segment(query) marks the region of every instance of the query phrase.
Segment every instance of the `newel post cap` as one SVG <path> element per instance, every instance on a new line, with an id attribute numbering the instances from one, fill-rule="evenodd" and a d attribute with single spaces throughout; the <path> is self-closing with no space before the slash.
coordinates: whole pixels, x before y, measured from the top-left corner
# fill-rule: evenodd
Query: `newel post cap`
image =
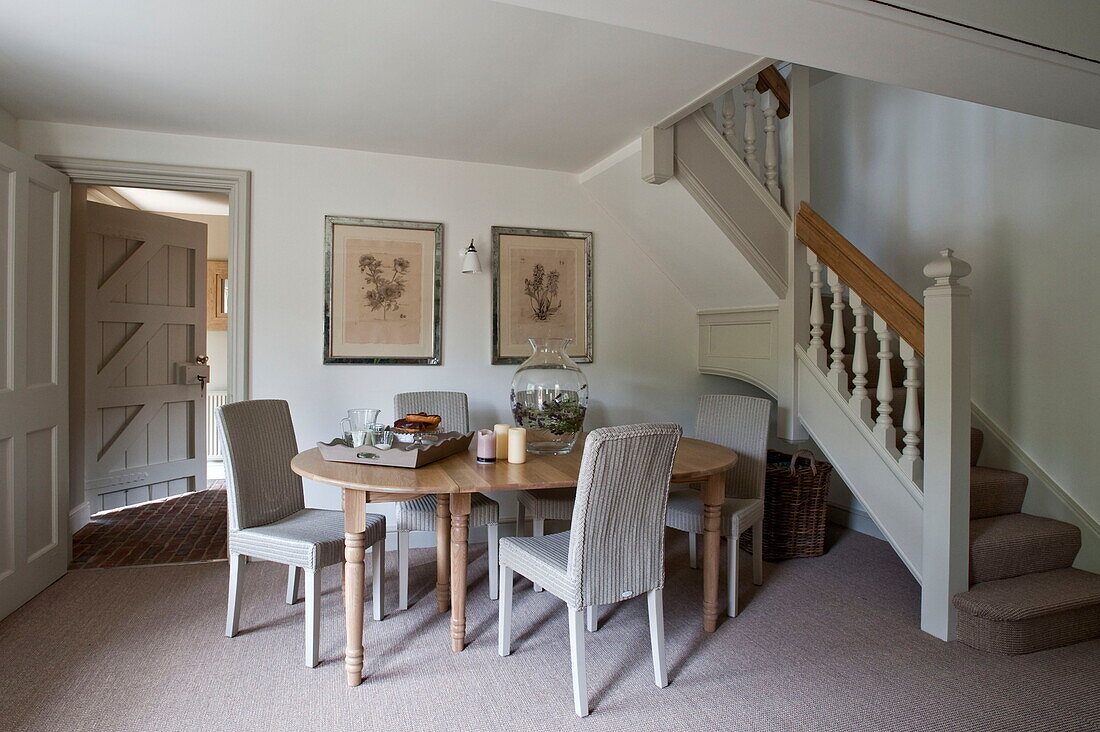
<path id="1" fill-rule="evenodd" d="M 924 267 L 923 272 L 927 277 L 934 279 L 936 286 L 954 285 L 962 278 L 970 274 L 972 270 L 971 265 L 963 260 L 956 258 L 952 249 L 947 248 L 940 251 L 938 257 Z"/>

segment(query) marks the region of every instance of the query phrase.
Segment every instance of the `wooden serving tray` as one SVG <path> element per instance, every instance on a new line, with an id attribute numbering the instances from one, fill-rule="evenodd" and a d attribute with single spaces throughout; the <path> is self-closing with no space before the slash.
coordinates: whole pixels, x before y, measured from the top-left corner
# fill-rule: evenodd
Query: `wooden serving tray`
<path id="1" fill-rule="evenodd" d="M 389 450 L 379 450 L 369 445 L 353 448 L 346 445 L 341 437 L 327 443 L 318 441 L 317 445 L 324 459 L 329 461 L 409 468 L 417 468 L 445 458 L 468 449 L 474 433 L 445 432 L 433 435 L 436 441 L 419 446 L 412 443 L 404 443 L 394 440 L 393 445 Z"/>

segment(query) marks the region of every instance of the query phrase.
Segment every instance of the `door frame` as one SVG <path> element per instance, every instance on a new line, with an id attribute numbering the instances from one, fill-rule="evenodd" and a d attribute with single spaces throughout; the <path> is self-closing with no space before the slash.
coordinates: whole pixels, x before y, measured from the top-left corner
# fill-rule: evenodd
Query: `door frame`
<path id="1" fill-rule="evenodd" d="M 250 398 L 250 258 L 251 172 L 247 170 L 181 166 L 168 164 L 140 163 L 66 156 L 37 155 L 36 159 L 68 176 L 73 184 L 151 188 L 227 194 L 229 202 L 229 265 L 231 308 L 228 327 L 228 401 L 240 401 Z M 74 533 L 90 521 L 90 505 L 85 501 L 78 506 L 70 506 L 69 523 L 70 533 Z M 82 450 L 84 445 L 69 447 Z"/>
<path id="2" fill-rule="evenodd" d="M 248 400 L 250 394 L 250 316 L 249 309 L 250 273 L 250 230 L 251 172 L 246 170 L 180 166 L 165 164 L 136 163 L 63 156 L 37 155 L 38 160 L 64 173 L 76 184 L 151 188 L 228 194 L 229 201 L 229 268 L 231 308 L 228 329 L 228 401 Z"/>

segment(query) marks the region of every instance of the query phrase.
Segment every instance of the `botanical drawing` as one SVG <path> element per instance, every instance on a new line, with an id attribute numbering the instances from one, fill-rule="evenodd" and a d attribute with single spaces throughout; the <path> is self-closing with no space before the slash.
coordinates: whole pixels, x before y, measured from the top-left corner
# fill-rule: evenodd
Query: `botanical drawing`
<path id="1" fill-rule="evenodd" d="M 530 300 L 533 320 L 543 322 L 547 321 L 561 309 L 562 302 L 559 298 L 555 306 L 554 300 L 557 296 L 560 276 L 560 270 L 551 270 L 548 275 L 543 264 L 538 263 L 534 265 L 531 279 L 524 278 L 525 293 Z"/>
<path id="2" fill-rule="evenodd" d="M 422 338 L 421 327 L 425 310 L 423 282 L 424 258 L 420 243 L 381 239 L 350 239 L 346 240 L 346 267 L 345 272 L 346 294 L 343 336 L 346 342 L 356 344 L 415 344 Z"/>
<path id="3" fill-rule="evenodd" d="M 361 287 L 365 301 L 371 312 L 381 310 L 384 321 L 388 312 L 399 310 L 401 298 L 405 291 L 410 264 L 406 257 L 393 257 L 391 265 L 387 266 L 374 254 L 368 253 L 359 257 L 359 268 L 364 277 L 364 283 Z"/>

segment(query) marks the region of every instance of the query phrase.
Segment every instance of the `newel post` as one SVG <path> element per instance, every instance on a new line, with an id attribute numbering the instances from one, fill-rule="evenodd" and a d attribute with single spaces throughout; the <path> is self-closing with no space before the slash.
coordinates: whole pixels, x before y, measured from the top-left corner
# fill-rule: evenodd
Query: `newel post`
<path id="1" fill-rule="evenodd" d="M 958 282 L 972 271 L 969 264 L 954 257 L 951 249 L 944 249 L 923 271 L 935 283 L 924 291 L 925 323 L 925 437 L 923 499 L 922 587 L 921 630 L 945 640 L 953 640 L 956 628 L 956 613 L 951 603 L 952 596 L 968 589 L 970 497 L 969 454 L 971 363 L 970 343 L 971 339 L 970 289 Z"/>

